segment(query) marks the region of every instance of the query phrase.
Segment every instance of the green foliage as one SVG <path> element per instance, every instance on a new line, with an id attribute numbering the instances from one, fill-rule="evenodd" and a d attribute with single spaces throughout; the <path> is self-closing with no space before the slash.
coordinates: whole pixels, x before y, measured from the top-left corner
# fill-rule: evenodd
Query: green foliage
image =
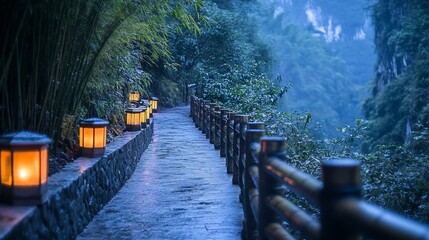
<path id="1" fill-rule="evenodd" d="M 379 0 L 371 6 L 372 16 L 376 32 L 375 38 L 378 60 L 378 72 L 373 84 L 372 94 L 366 101 L 364 105 L 364 114 L 371 121 L 369 137 L 367 141 L 367 150 L 371 151 L 379 145 L 388 144 L 410 145 L 414 151 L 427 153 L 427 144 L 423 144 L 424 140 L 429 141 L 426 135 L 415 138 L 415 132 L 428 127 L 429 119 L 428 111 L 429 105 L 428 83 L 429 75 L 427 68 L 429 61 L 429 4 L 425 1 Z"/>
<path id="2" fill-rule="evenodd" d="M 171 60 L 171 54 L 168 49 L 167 34 L 173 30 L 170 23 L 174 21 L 176 29 L 184 28 L 197 33 L 200 29 L 190 12 L 198 11 L 204 4 L 201 0 L 190 0 L 174 1 L 166 0 L 150 2 L 129 0 L 121 1 L 116 0 L 102 1 L 98 0 L 82 1 L 33 1 L 11 1 L 2 5 L 0 26 L 3 34 L 0 42 L 0 46 L 3 50 L 0 60 L 0 91 L 2 92 L 0 100 L 0 114 L 2 118 L 0 132 L 6 132 L 23 129 L 45 133 L 57 140 L 60 136 L 61 128 L 70 129 L 62 123 L 74 122 L 62 117 L 78 113 L 78 117 L 91 116 L 100 116 L 116 122 L 120 121 L 128 90 L 138 90 L 147 97 L 151 82 L 154 82 L 154 72 L 175 67 Z M 176 92 L 159 92 L 166 95 Z"/>
<path id="3" fill-rule="evenodd" d="M 172 52 L 176 61 L 179 65 L 178 70 L 174 75 L 178 82 L 185 85 L 196 84 L 198 93 L 202 95 L 202 91 L 207 81 L 218 78 L 221 75 L 233 69 L 227 66 L 236 66 L 243 68 L 250 69 L 254 62 L 267 62 L 268 58 L 266 48 L 256 37 L 254 31 L 247 21 L 246 13 L 242 13 L 239 9 L 234 8 L 222 9 L 216 5 L 207 1 L 205 7 L 201 9 L 201 14 L 207 17 L 200 23 L 202 24 L 200 34 L 196 35 L 185 31 L 182 36 L 177 34 L 170 36 L 171 40 Z M 260 69 L 265 66 L 259 65 Z"/>
<path id="4" fill-rule="evenodd" d="M 2 6 L 0 15 L 2 35 L 0 46 L 3 50 L 0 59 L 0 89 L 1 93 L 0 104 L 1 124 L 0 132 L 8 132 L 23 129 L 31 130 L 45 133 L 56 139 L 59 135 L 64 114 L 73 112 L 76 108 L 85 87 L 94 62 L 107 38 L 98 36 L 108 36 L 115 28 L 115 22 L 106 22 L 103 28 L 96 30 L 100 22 L 100 16 L 106 8 L 105 1 L 96 0 L 84 1 L 32 1 L 11 1 Z"/>

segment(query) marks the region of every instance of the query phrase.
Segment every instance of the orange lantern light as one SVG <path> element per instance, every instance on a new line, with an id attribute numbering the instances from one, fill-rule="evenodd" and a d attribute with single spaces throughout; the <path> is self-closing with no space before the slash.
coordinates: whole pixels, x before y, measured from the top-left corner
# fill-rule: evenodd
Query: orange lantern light
<path id="1" fill-rule="evenodd" d="M 150 102 L 153 109 L 153 112 L 156 113 L 158 109 L 158 98 L 154 97 L 151 97 L 149 101 Z"/>
<path id="2" fill-rule="evenodd" d="M 24 131 L 4 135 L 0 137 L 0 201 L 9 204 L 25 205 L 32 204 L 38 204 L 42 202 L 43 198 L 47 191 L 48 169 L 48 145 L 52 140 L 45 135 Z"/>
<path id="3" fill-rule="evenodd" d="M 138 102 L 140 97 L 138 92 L 136 91 L 131 91 L 129 94 L 129 102 Z"/>
<path id="4" fill-rule="evenodd" d="M 130 107 L 131 108 L 127 108 L 125 112 L 126 112 L 126 130 L 129 131 L 140 131 L 141 129 L 141 124 L 140 115 L 142 111 L 142 110 L 138 108 Z"/>
<path id="5" fill-rule="evenodd" d="M 81 155 L 85 157 L 99 157 L 103 156 L 105 152 L 106 142 L 106 127 L 109 123 L 105 120 L 97 118 L 88 118 L 83 120 L 79 122 L 80 127 L 79 128 L 79 144 L 81 151 Z"/>
<path id="6" fill-rule="evenodd" d="M 147 108 L 144 106 L 140 106 L 139 109 L 141 110 L 140 117 L 141 124 L 141 128 L 146 128 L 147 125 L 146 120 L 146 114 Z"/>
<path id="7" fill-rule="evenodd" d="M 150 123 L 150 118 L 153 117 L 152 112 L 152 106 L 150 102 L 151 101 L 145 100 L 143 100 L 142 103 L 145 107 L 146 105 L 147 110 L 146 117 L 147 123 Z"/>

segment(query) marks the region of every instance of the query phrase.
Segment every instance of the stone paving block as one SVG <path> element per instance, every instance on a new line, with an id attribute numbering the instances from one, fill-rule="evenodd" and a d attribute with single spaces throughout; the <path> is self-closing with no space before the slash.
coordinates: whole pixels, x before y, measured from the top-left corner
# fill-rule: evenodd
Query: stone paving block
<path id="1" fill-rule="evenodd" d="M 231 176 L 226 174 L 225 161 L 195 126 L 189 116 L 189 107 L 180 107 L 163 112 L 155 113 L 155 133 L 152 143 L 143 154 L 133 175 L 119 192 L 97 215 L 80 235 L 78 239 L 206 239 L 241 239 L 242 220 L 243 216 L 241 204 L 239 202 L 239 188 L 231 183 Z"/>

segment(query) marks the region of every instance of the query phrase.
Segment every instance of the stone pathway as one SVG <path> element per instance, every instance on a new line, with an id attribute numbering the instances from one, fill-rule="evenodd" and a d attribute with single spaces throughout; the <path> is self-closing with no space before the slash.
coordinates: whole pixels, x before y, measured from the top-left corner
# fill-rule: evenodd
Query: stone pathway
<path id="1" fill-rule="evenodd" d="M 121 190 L 95 217 L 77 239 L 214 239 L 218 240 L 227 239 L 241 239 L 242 219 L 242 208 L 239 202 L 239 187 L 231 184 L 231 176 L 226 174 L 225 159 L 219 157 L 219 153 L 208 141 L 205 137 L 194 125 L 189 115 L 189 107 L 178 107 L 155 115 L 155 128 L 153 140 L 144 153 L 133 175 Z"/>

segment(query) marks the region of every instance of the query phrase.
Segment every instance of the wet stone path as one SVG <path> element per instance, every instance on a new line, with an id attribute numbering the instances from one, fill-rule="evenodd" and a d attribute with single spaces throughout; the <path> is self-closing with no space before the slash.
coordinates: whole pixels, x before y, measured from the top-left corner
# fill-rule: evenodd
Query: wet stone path
<path id="1" fill-rule="evenodd" d="M 225 159 L 219 157 L 219 153 L 208 141 L 202 133 L 196 128 L 189 115 L 189 107 L 180 107 L 155 114 L 155 128 L 153 140 L 144 153 L 133 175 L 119 192 L 94 218 L 77 239 L 214 239 L 218 240 L 227 239 L 240 239 L 242 224 L 242 210 L 239 200 L 239 190 L 237 186 L 231 184 L 231 176 L 226 174 Z"/>

